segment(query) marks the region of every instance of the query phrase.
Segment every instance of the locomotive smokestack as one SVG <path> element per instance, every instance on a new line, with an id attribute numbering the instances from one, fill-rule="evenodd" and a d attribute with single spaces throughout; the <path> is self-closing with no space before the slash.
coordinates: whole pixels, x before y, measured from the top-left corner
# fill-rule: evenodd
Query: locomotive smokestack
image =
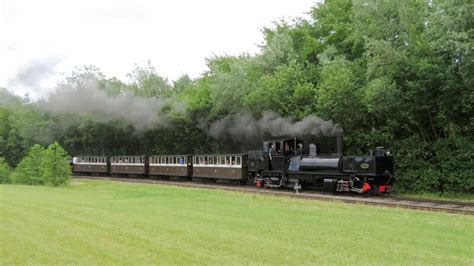
<path id="1" fill-rule="evenodd" d="M 343 136 L 341 135 L 337 136 L 336 137 L 336 142 L 337 154 L 342 155 L 343 153 Z"/>

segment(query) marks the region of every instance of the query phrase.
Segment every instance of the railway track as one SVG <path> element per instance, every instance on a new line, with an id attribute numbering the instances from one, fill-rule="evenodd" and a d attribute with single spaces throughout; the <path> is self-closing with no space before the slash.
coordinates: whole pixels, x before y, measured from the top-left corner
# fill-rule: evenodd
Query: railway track
<path id="1" fill-rule="evenodd" d="M 403 197 L 368 197 L 349 195 L 336 195 L 328 193 L 315 192 L 313 191 L 301 193 L 296 193 L 292 191 L 265 189 L 259 189 L 252 186 L 243 186 L 234 184 L 222 183 L 199 183 L 187 181 L 161 180 L 154 179 L 134 178 L 106 177 L 82 176 L 75 176 L 76 178 L 102 180 L 107 180 L 119 182 L 139 183 L 160 184 L 176 186 L 198 188 L 215 189 L 248 193 L 261 194 L 287 197 L 314 200 L 320 200 L 341 202 L 355 204 L 374 205 L 378 206 L 403 208 L 420 210 L 467 214 L 468 215 L 474 215 L 474 202 L 465 201 L 421 199 L 415 199 Z"/>

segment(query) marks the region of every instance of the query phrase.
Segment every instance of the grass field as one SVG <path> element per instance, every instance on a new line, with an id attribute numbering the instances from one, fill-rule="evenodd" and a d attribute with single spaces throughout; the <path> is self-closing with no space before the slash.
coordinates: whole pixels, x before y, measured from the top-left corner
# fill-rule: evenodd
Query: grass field
<path id="1" fill-rule="evenodd" d="M 0 185 L 0 264 L 11 264 L 212 264 L 378 264 L 474 265 L 474 217 L 470 216 L 399 209 L 353 205 L 338 203 L 312 201 L 220 191 L 141 184 L 117 183 L 105 181 L 76 180 L 66 187 L 49 187 L 6 185 Z"/>

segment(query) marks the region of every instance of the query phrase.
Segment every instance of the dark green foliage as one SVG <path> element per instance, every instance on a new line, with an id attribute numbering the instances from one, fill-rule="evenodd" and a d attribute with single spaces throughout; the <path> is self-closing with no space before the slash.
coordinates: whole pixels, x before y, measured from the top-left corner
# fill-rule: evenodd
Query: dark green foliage
<path id="1" fill-rule="evenodd" d="M 396 143 L 394 147 L 396 154 L 396 166 L 398 179 L 397 182 L 397 190 L 401 191 L 455 193 L 474 193 L 474 152 L 474 142 L 466 138 L 458 137 L 453 137 L 446 139 L 440 139 L 434 142 L 428 142 L 416 137 L 412 137 Z"/>
<path id="2" fill-rule="evenodd" d="M 0 184 L 8 183 L 10 182 L 10 178 L 11 170 L 7 163 L 3 160 L 5 159 L 0 157 Z"/>

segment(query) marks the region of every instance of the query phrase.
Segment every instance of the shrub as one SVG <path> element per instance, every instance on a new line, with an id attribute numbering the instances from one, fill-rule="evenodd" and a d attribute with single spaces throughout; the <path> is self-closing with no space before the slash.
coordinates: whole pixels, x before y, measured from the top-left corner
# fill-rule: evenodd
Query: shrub
<path id="1" fill-rule="evenodd" d="M 71 167 L 69 163 L 70 157 L 57 142 L 54 142 L 46 149 L 39 145 L 35 144 L 25 158 L 19 163 L 15 172 L 12 177 L 12 181 L 15 183 L 35 185 L 42 185 L 44 184 L 56 186 L 67 183 L 71 175 Z"/>
<path id="2" fill-rule="evenodd" d="M 4 158 L 0 158 L 0 184 L 7 183 L 11 182 L 10 181 L 10 178 L 11 170 L 7 163 L 4 160 Z"/>
<path id="3" fill-rule="evenodd" d="M 59 144 L 58 142 L 53 142 L 47 149 L 44 155 L 41 179 L 45 182 L 45 184 L 56 186 L 61 185 L 67 183 L 72 174 L 71 169 L 70 162 L 70 156 L 66 152 Z"/>
<path id="4" fill-rule="evenodd" d="M 460 193 L 473 193 L 474 191 L 474 158 L 474 141 L 461 137 L 452 137 L 444 139 L 439 139 L 433 142 L 425 142 L 415 137 L 402 140 L 397 142 L 394 147 L 395 155 L 395 172 L 398 179 L 396 185 L 396 190 L 400 191 L 421 192 Z"/>
<path id="5" fill-rule="evenodd" d="M 42 146 L 35 144 L 30 150 L 26 156 L 21 160 L 12 176 L 12 182 L 14 183 L 36 185 L 45 183 L 41 178 L 42 174 L 43 163 L 43 159 L 45 155 L 46 150 Z"/>

